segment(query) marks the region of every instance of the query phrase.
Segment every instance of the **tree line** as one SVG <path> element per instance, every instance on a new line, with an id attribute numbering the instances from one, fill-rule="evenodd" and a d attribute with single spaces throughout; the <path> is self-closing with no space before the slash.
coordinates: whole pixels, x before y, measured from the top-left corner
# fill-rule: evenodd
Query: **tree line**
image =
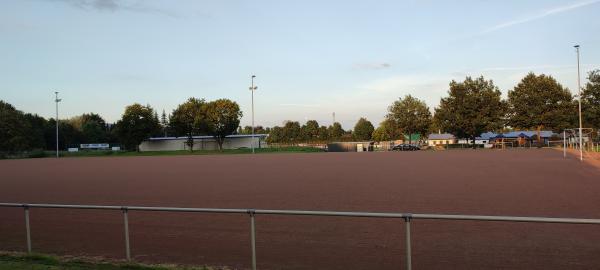
<path id="1" fill-rule="evenodd" d="M 459 138 L 473 139 L 486 131 L 500 131 L 506 128 L 560 131 L 578 126 L 577 101 L 570 92 L 551 76 L 529 73 L 512 89 L 508 91 L 507 99 L 502 98 L 500 90 L 493 82 L 482 77 L 466 77 L 464 81 L 450 81 L 447 96 L 441 98 L 439 105 L 432 110 L 421 100 L 410 95 L 398 99 L 389 106 L 384 120 L 375 128 L 371 122 L 361 117 L 352 130 L 344 130 L 338 121 L 329 126 L 320 125 L 316 120 L 309 120 L 302 125 L 296 121 L 287 121 L 281 126 L 267 127 L 255 126 L 255 134 L 269 134 L 267 139 L 269 143 L 295 144 L 305 142 L 320 142 L 362 140 L 384 141 L 409 138 L 409 143 L 415 133 L 422 138 L 431 133 L 448 132 Z M 193 136 L 202 135 L 213 136 L 221 149 L 225 136 L 233 134 L 251 134 L 252 126 L 239 127 L 242 112 L 236 102 L 226 99 L 210 101 L 197 98 L 189 98 L 168 115 L 163 111 L 161 115 L 149 105 L 134 104 L 127 106 L 120 120 L 113 124 L 107 123 L 99 114 L 89 113 L 59 121 L 59 149 L 63 150 L 84 143 L 102 143 L 120 144 L 124 149 L 136 150 L 142 141 L 150 137 L 167 136 L 187 137 L 186 143 L 192 151 L 194 144 Z M 56 141 L 55 128 L 56 120 L 20 111 L 10 104 L 0 100 L 0 152 L 15 152 L 39 149 L 54 150 Z M 600 129 L 600 70 L 594 70 L 587 75 L 588 82 L 582 89 L 582 106 L 584 127 Z"/>
<path id="2" fill-rule="evenodd" d="M 213 136 L 221 149 L 225 136 L 235 133 L 239 123 L 242 113 L 237 103 L 227 99 L 220 99 L 208 102 L 203 99 L 191 98 L 179 105 L 168 117 L 163 110 L 161 117 L 150 105 L 142 105 L 137 103 L 127 106 L 120 120 L 113 124 L 107 123 L 100 115 L 93 113 L 88 113 L 68 119 L 58 121 L 59 134 L 58 139 L 58 148 L 63 151 L 70 147 L 77 147 L 81 144 L 90 143 L 103 143 L 118 144 L 128 150 L 138 150 L 139 144 L 144 140 L 151 137 L 166 136 L 188 136 L 187 145 L 193 151 L 193 141 L 192 136 L 205 135 Z M 35 114 L 25 113 L 17 109 L 12 105 L 0 100 L 0 152 L 12 153 L 36 150 L 56 150 L 56 120 L 52 118 L 47 119 Z"/>
<path id="3" fill-rule="evenodd" d="M 447 96 L 441 98 L 438 106 L 432 112 L 425 102 L 409 95 L 398 99 L 389 106 L 384 120 L 374 130 L 372 124 L 364 118 L 360 118 L 353 130 L 345 132 L 337 122 L 328 127 L 318 125 L 314 119 L 301 126 L 298 122 L 288 121 L 281 127 L 276 126 L 270 129 L 268 141 L 278 143 L 292 143 L 316 141 L 361 140 L 386 141 L 399 139 L 406 140 L 411 144 L 414 137 L 423 138 L 431 133 L 446 132 L 460 138 L 470 139 L 474 143 L 477 136 L 484 132 L 493 131 L 497 132 L 507 129 L 536 130 L 539 132 L 544 129 L 560 132 L 565 129 L 578 126 L 577 101 L 571 93 L 551 76 L 529 73 L 512 89 L 508 91 L 508 99 L 503 99 L 500 90 L 493 82 L 482 77 L 466 77 L 464 81 L 450 81 Z M 582 90 L 582 109 L 584 127 L 600 129 L 600 69 L 588 73 L 588 82 Z"/>
<path id="4" fill-rule="evenodd" d="M 0 152 L 10 152 L 8 153 L 36 150 L 45 149 L 56 149 L 56 119 L 47 119 L 35 114 L 25 113 L 17 109 L 10 104 L 0 100 Z M 59 121 L 59 131 L 58 143 L 60 149 L 65 149 L 70 146 L 82 143 L 117 142 L 113 130 L 114 125 L 110 125 L 105 122 L 103 118 L 96 114 L 91 113 L 82 115 L 63 121 Z"/>

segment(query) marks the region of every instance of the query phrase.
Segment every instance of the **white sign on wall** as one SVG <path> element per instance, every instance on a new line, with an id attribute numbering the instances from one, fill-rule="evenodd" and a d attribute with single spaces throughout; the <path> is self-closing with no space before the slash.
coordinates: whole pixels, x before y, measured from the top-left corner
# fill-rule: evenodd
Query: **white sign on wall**
<path id="1" fill-rule="evenodd" d="M 80 148 L 85 149 L 94 149 L 105 148 L 109 148 L 109 144 L 107 143 L 95 143 L 93 144 L 80 144 Z"/>

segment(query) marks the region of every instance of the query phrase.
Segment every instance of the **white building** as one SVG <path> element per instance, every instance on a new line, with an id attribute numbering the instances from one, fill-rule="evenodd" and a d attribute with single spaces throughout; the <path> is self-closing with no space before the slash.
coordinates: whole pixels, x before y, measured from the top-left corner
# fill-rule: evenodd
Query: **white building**
<path id="1" fill-rule="evenodd" d="M 150 138 L 142 142 L 139 147 L 140 151 L 167 151 L 190 150 L 187 144 L 187 137 L 153 137 L 155 138 Z M 223 149 L 228 149 L 251 148 L 251 144 L 254 140 L 254 148 L 262 148 L 266 147 L 265 140 L 267 136 L 266 134 L 255 134 L 253 138 L 253 135 L 228 135 L 223 143 Z M 212 136 L 193 136 L 194 141 L 193 150 L 218 150 L 218 144 Z"/>
<path id="2" fill-rule="evenodd" d="M 429 146 L 434 146 L 441 145 L 454 144 L 456 143 L 456 139 L 454 135 L 447 133 L 444 133 L 440 134 L 429 134 L 427 142 Z"/>

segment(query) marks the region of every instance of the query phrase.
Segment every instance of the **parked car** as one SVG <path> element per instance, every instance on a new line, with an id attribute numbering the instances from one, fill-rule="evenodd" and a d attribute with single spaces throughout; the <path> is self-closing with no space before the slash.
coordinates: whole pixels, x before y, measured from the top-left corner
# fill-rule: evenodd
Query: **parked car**
<path id="1" fill-rule="evenodd" d="M 420 150 L 420 147 L 416 145 L 408 144 L 400 144 L 395 146 L 391 149 L 394 151 L 415 151 Z"/>

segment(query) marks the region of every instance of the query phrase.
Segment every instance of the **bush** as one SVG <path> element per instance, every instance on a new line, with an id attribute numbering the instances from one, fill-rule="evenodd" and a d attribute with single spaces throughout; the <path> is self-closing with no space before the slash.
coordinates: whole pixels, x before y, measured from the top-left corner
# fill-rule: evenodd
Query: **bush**
<path id="1" fill-rule="evenodd" d="M 47 152 L 46 152 L 42 150 L 33 150 L 27 154 L 27 158 L 43 158 L 48 156 Z"/>

